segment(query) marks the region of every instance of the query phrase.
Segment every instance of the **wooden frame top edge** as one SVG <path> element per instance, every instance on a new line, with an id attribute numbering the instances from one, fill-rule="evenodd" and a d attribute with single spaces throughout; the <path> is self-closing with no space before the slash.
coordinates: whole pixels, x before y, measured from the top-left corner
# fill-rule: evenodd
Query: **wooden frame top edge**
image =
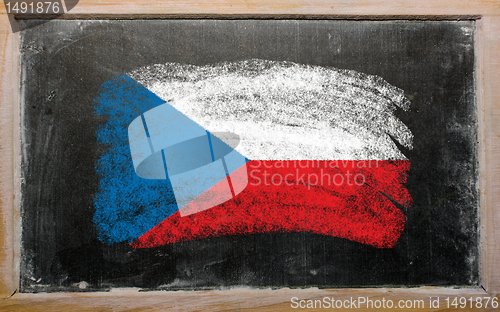
<path id="1" fill-rule="evenodd" d="M 78 14 L 48 15 L 26 14 L 22 16 L 12 15 L 17 20 L 51 20 L 55 19 L 60 20 L 98 20 L 103 19 L 108 20 L 133 20 L 142 19 L 146 20 L 177 19 L 202 19 L 243 20 L 298 20 L 348 20 L 375 21 L 392 20 L 425 21 L 452 21 L 475 20 L 481 19 L 482 15 L 360 15 L 338 14 L 243 14 L 219 14 L 215 13 L 201 14 L 129 14 Z"/>
<path id="2" fill-rule="evenodd" d="M 86 15 L 105 14 L 109 15 L 122 14 L 145 15 L 160 15 L 164 14 L 173 15 L 199 14 L 248 15 L 326 15 L 359 16 L 363 15 L 378 16 L 459 16 L 496 15 L 500 14 L 500 0 L 469 0 L 456 2 L 451 0 L 426 0 L 414 2 L 410 2 L 403 0 L 354 0 L 350 1 L 334 0 L 282 0 L 273 2 L 262 0 L 214 0 L 207 2 L 203 2 L 192 0 L 165 0 L 153 2 L 141 2 L 134 0 L 126 0 L 122 1 L 116 0 L 80 0 L 72 10 L 64 15 Z M 0 13 L 6 13 L 5 5 L 0 5 Z M 76 0 L 65 0 L 71 2 Z"/>

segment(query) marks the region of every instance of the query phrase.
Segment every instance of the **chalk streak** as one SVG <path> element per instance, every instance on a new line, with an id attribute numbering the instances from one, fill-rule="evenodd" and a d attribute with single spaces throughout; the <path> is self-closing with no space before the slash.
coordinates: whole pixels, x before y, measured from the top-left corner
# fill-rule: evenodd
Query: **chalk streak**
<path id="1" fill-rule="evenodd" d="M 407 159 L 390 138 L 392 137 L 408 150 L 413 148 L 413 134 L 393 113 L 398 108 L 409 110 L 410 103 L 403 91 L 389 84 L 381 78 L 352 71 L 282 62 L 250 60 L 215 65 L 198 66 L 170 63 L 150 66 L 135 71 L 129 75 L 210 132 L 232 132 L 241 136 L 241 143 L 235 150 L 251 159 L 285 160 L 314 159 L 334 160 L 338 159 L 355 160 Z"/>

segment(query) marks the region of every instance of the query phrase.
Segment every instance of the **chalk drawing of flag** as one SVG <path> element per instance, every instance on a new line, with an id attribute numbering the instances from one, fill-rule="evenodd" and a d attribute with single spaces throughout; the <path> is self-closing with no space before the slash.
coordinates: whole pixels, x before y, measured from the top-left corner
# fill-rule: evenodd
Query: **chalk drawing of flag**
<path id="1" fill-rule="evenodd" d="M 411 165 L 400 149 L 412 149 L 413 134 L 393 113 L 399 108 L 407 111 L 410 104 L 402 91 L 380 78 L 353 71 L 283 62 L 255 60 L 200 66 L 169 63 L 142 68 L 126 75 L 118 76 L 103 85 L 95 102 L 95 114 L 106 116 L 108 121 L 96 130 L 98 142 L 104 148 L 96 168 L 100 178 L 99 190 L 94 199 L 94 221 L 101 240 L 108 243 L 127 241 L 135 248 L 147 248 L 172 243 L 220 236 L 288 232 L 308 232 L 344 238 L 381 248 L 394 247 L 404 229 L 405 217 L 401 209 L 411 207 L 412 199 L 404 185 Z"/>

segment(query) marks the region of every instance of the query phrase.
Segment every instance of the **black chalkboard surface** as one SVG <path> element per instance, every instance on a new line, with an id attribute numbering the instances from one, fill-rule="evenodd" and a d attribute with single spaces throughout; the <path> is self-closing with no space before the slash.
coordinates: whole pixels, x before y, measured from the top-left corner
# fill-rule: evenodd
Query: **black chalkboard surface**
<path id="1" fill-rule="evenodd" d="M 22 231 L 21 292 L 105 290 L 114 287 L 139 287 L 145 289 L 201 289 L 237 286 L 265 287 L 327 287 L 445 285 L 477 285 L 479 280 L 477 130 L 474 64 L 474 21 L 211 20 L 122 20 L 104 21 L 54 20 L 32 28 L 26 20 L 21 42 L 22 90 L 21 126 L 22 138 Z M 217 190 L 215 204 L 190 211 L 180 195 L 221 173 L 229 188 Z M 256 167 L 269 170 L 269 183 L 256 184 Z M 326 185 L 309 179 L 320 172 L 334 179 Z M 194 170 L 222 164 L 203 176 Z M 186 146 L 180 138 L 192 139 L 189 153 L 181 153 Z M 140 142 L 144 143 L 149 157 L 141 156 Z M 235 175 L 242 168 L 249 174 Z M 230 169 L 239 160 L 240 169 Z"/>

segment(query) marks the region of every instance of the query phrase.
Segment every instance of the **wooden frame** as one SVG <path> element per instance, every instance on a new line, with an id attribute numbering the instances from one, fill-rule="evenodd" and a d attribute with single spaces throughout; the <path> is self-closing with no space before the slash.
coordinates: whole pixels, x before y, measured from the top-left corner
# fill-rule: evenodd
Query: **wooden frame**
<path id="1" fill-rule="evenodd" d="M 20 219 L 19 214 L 19 165 L 19 88 L 19 33 L 12 33 L 4 6 L 0 12 L 0 187 L 0 294 L 3 298 L 0 305 L 15 310 L 63 310 L 82 311 L 91 309 L 106 310 L 126 310 L 143 309 L 164 310 L 168 308 L 183 310 L 234 309 L 252 310 L 258 308 L 271 311 L 291 309 L 290 298 L 297 297 L 304 299 L 320 299 L 326 296 L 341 299 L 362 296 L 377 299 L 405 300 L 424 299 L 428 308 L 429 297 L 456 297 L 499 296 L 500 287 L 500 222 L 495 223 L 500 217 L 500 181 L 497 176 L 500 169 L 500 96 L 497 91 L 500 87 L 500 1 L 465 1 L 441 0 L 413 2 L 378 0 L 362 0 L 350 1 L 290 0 L 271 2 L 260 0 L 249 1 L 223 0 L 204 2 L 189 0 L 180 1 L 142 2 L 132 0 L 112 1 L 81 0 L 64 18 L 150 17 L 245 16 L 290 17 L 313 16 L 330 16 L 334 18 L 371 18 L 376 19 L 399 18 L 424 19 L 448 19 L 460 17 L 473 17 L 477 19 L 477 65 L 479 128 L 481 253 L 480 275 L 481 287 L 460 289 L 427 287 L 411 289 L 349 289 L 345 290 L 293 289 L 274 290 L 234 289 L 219 291 L 185 292 L 139 292 L 133 289 L 112 291 L 108 293 L 15 294 L 19 284 Z M 446 308 L 443 299 L 440 308 Z"/>

